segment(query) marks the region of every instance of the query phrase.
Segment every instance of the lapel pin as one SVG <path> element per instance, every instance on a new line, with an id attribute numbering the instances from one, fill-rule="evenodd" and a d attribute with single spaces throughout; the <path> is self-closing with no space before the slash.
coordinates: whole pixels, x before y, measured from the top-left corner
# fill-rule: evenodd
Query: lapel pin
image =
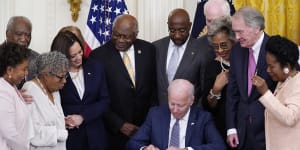
<path id="1" fill-rule="evenodd" d="M 138 50 L 138 54 L 141 54 L 142 53 L 141 50 Z"/>
<path id="2" fill-rule="evenodd" d="M 89 73 L 88 71 L 88 75 L 91 75 L 90 71 Z"/>
<path id="3" fill-rule="evenodd" d="M 191 125 L 194 125 L 196 123 L 192 122 Z"/>

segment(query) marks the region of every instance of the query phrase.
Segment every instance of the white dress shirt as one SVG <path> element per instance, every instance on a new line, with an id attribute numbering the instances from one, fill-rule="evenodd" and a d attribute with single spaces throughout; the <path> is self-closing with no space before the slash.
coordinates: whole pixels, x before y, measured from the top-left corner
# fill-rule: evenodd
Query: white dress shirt
<path id="1" fill-rule="evenodd" d="M 82 100 L 85 89 L 84 80 L 83 70 L 82 68 L 77 72 L 69 72 L 71 78 L 76 88 L 81 100 Z"/>
<path id="2" fill-rule="evenodd" d="M 189 40 L 189 37 L 184 44 L 180 46 L 175 45 L 173 41 L 171 40 L 170 40 L 168 48 L 167 57 L 166 70 L 167 70 L 169 63 L 170 60 L 173 52 L 178 46 L 179 54 L 179 60 L 177 65 L 177 69 L 180 63 L 186 48 L 187 44 Z"/>
<path id="3" fill-rule="evenodd" d="M 187 126 L 190 112 L 190 108 L 185 115 L 184 117 L 179 120 L 179 126 L 180 130 L 179 135 L 179 148 L 185 148 L 185 146 L 186 148 L 185 141 Z M 169 135 L 168 139 L 169 137 L 168 143 L 170 143 L 172 129 L 176 121 L 176 119 L 171 113 L 171 117 L 169 129 Z M 194 150 L 190 147 L 188 147 L 188 150 Z"/>

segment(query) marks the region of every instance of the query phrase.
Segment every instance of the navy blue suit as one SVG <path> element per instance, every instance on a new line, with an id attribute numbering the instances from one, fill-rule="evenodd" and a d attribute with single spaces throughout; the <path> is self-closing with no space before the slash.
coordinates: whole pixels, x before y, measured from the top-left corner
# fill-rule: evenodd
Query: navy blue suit
<path id="1" fill-rule="evenodd" d="M 238 43 L 233 46 L 231 53 L 230 62 L 229 82 L 227 88 L 226 115 L 226 125 L 227 129 L 236 128 L 237 130 L 239 141 L 238 149 L 248 149 L 251 147 L 250 149 L 261 150 L 265 149 L 264 119 L 264 106 L 257 100 L 261 96 L 253 85 L 252 90 L 250 96 L 248 96 L 248 60 L 249 52 L 248 48 L 242 48 L 239 43 Z M 265 49 L 266 43 L 269 37 L 265 34 L 260 50 L 256 68 L 258 76 L 264 78 L 270 90 L 274 90 L 275 84 L 271 79 L 267 72 L 266 55 L 266 51 Z"/>
<path id="2" fill-rule="evenodd" d="M 169 129 L 171 116 L 171 112 L 169 110 L 168 105 L 162 105 L 155 107 L 151 108 L 149 112 L 146 120 L 134 136 L 130 140 L 127 145 L 127 150 L 138 150 L 142 147 L 152 144 L 162 150 L 168 149 Z M 191 147 L 195 150 L 220 150 L 227 149 L 223 141 L 214 124 L 213 119 L 209 113 L 203 111 L 199 108 L 195 106 L 191 107 L 186 131 L 185 144 L 186 147 Z"/>
<path id="3" fill-rule="evenodd" d="M 62 107 L 64 112 L 65 116 L 75 114 L 79 114 L 84 118 L 84 122 L 77 128 L 72 129 L 68 130 L 69 134 L 67 141 L 67 149 L 74 150 L 86 150 L 90 149 L 97 150 L 102 150 L 106 148 L 107 142 L 105 130 L 102 117 L 103 113 L 107 110 L 109 104 L 109 100 L 106 81 L 103 68 L 101 64 L 95 61 L 87 60 L 83 65 L 84 82 L 85 88 L 84 94 L 82 99 L 81 99 L 69 75 L 67 81 L 64 87 L 60 90 L 61 100 Z"/>

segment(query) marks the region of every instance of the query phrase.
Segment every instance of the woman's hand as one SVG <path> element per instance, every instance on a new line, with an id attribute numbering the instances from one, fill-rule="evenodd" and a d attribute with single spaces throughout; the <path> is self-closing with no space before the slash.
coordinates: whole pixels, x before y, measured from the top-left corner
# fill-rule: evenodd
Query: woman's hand
<path id="1" fill-rule="evenodd" d="M 252 78 L 252 83 L 256 88 L 258 92 L 262 95 L 266 92 L 268 91 L 268 86 L 265 81 L 264 79 L 259 76 L 258 77 L 257 75 Z"/>

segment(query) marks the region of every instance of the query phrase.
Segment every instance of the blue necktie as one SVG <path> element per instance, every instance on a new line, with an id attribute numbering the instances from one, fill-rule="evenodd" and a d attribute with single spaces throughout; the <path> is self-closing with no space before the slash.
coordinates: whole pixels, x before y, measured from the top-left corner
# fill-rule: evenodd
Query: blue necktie
<path id="1" fill-rule="evenodd" d="M 176 120 L 175 124 L 173 125 L 171 133 L 170 142 L 169 146 L 178 147 L 179 147 L 179 142 L 180 144 L 179 139 L 179 133 L 180 131 L 179 120 Z"/>

